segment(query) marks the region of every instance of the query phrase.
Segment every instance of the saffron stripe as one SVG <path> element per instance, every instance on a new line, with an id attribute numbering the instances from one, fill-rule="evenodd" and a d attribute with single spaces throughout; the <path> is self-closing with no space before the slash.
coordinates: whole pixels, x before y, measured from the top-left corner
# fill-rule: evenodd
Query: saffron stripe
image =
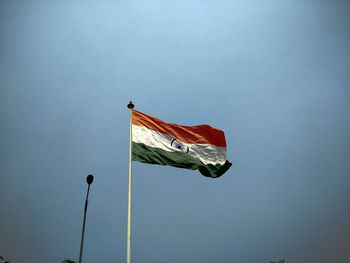
<path id="1" fill-rule="evenodd" d="M 139 126 L 143 126 L 149 129 L 171 136 L 184 143 L 197 144 L 209 144 L 214 145 L 220 147 L 226 147 L 226 143 L 224 133 L 223 131 L 212 127 L 208 125 L 188 126 L 184 126 L 176 124 L 165 122 L 147 114 L 134 110 L 132 110 L 132 124 Z"/>

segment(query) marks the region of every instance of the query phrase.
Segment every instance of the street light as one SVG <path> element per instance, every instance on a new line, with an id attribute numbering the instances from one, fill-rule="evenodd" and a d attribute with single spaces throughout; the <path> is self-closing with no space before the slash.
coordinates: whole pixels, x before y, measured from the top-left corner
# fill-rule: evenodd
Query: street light
<path id="1" fill-rule="evenodd" d="M 85 227 L 86 217 L 88 202 L 88 198 L 90 187 L 90 186 L 92 183 L 94 178 L 91 174 L 87 176 L 86 181 L 88 185 L 87 193 L 85 203 L 84 214 L 82 230 L 81 241 L 80 247 L 79 262 L 80 263 L 82 262 L 83 247 L 84 239 Z"/>

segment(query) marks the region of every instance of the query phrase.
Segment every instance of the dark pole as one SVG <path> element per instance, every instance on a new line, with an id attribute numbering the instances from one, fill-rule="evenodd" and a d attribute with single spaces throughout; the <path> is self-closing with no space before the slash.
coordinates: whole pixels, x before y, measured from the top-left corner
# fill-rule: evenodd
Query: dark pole
<path id="1" fill-rule="evenodd" d="M 88 175 L 86 179 L 88 186 L 86 198 L 85 203 L 84 214 L 82 230 L 81 241 L 80 249 L 79 262 L 80 263 L 82 262 L 83 247 L 84 239 L 85 227 L 86 217 L 88 202 L 88 198 L 90 187 L 93 181 L 93 175 Z"/>

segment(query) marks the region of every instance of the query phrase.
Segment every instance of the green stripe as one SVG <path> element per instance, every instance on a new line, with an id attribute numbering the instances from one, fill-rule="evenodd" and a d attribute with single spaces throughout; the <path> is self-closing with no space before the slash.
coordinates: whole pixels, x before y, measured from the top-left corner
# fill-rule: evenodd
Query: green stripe
<path id="1" fill-rule="evenodd" d="M 205 165 L 198 159 L 184 152 L 178 151 L 170 152 L 157 148 L 151 147 L 141 143 L 132 142 L 132 160 L 141 162 L 146 163 L 162 165 L 168 165 L 176 167 L 181 168 L 196 170 L 198 169 L 203 175 L 209 177 L 216 178 L 220 176 L 228 170 L 232 164 L 227 161 L 224 165 L 217 164 L 215 166 L 211 164 Z"/>

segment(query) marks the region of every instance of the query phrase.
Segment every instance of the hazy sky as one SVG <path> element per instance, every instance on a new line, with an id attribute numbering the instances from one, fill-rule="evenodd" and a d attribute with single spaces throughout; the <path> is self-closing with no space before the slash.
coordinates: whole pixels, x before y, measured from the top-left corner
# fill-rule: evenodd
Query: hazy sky
<path id="1" fill-rule="evenodd" d="M 65 257 L 78 260 L 87 175 L 91 173 L 96 177 L 91 187 L 85 239 L 84 263 L 104 263 L 125 262 L 126 240 L 129 113 L 126 104 L 132 99 L 136 109 L 166 121 L 186 125 L 208 124 L 223 130 L 226 135 L 228 158 L 234 165 L 219 179 L 206 178 L 196 171 L 133 162 L 132 263 L 255 263 L 283 259 L 288 263 L 338 262 L 349 260 L 350 224 L 350 8 L 349 1 L 125 1 L 9 1 L 1 0 L 0 5 L 0 255 L 14 263 L 60 263 Z"/>

